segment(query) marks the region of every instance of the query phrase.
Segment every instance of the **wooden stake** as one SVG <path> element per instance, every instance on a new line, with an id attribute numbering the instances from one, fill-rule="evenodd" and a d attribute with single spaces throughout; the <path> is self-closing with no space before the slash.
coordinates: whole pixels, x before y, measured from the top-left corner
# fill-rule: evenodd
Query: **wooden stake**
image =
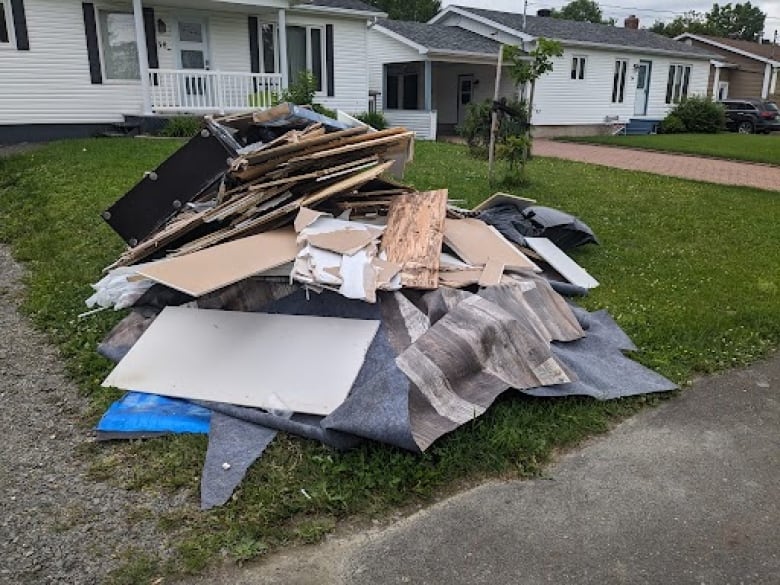
<path id="1" fill-rule="evenodd" d="M 494 109 L 492 113 L 490 137 L 489 150 L 489 182 L 492 183 L 494 162 L 495 160 L 495 148 L 496 136 L 498 128 L 498 117 L 497 113 Z M 494 102 L 499 99 L 501 77 L 503 64 L 503 43 L 500 47 L 497 64 L 494 92 Z"/>

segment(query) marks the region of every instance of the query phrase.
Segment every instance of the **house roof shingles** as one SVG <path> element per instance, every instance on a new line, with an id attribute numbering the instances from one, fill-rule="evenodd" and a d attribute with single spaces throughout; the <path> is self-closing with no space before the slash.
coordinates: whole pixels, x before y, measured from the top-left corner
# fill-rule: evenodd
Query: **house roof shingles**
<path id="1" fill-rule="evenodd" d="M 304 0 L 303 4 L 308 4 L 321 7 L 364 12 L 371 12 L 379 14 L 384 13 L 380 9 L 360 0 Z"/>
<path id="2" fill-rule="evenodd" d="M 632 29 L 607 25 L 566 20 L 549 17 L 527 16 L 525 32 L 535 37 L 542 37 L 566 41 L 591 43 L 677 53 L 705 58 L 712 57 L 712 51 L 707 51 L 643 29 Z M 523 31 L 523 14 L 459 6 L 460 10 L 469 12 L 518 31 Z"/>
<path id="3" fill-rule="evenodd" d="M 407 21 L 402 21 L 383 19 L 378 22 L 379 25 L 433 52 L 442 52 L 471 53 L 497 56 L 500 46 L 498 42 L 462 28 L 448 26 Z"/>
<path id="4" fill-rule="evenodd" d="M 769 44 L 763 44 L 749 41 L 706 35 L 695 35 L 696 37 L 709 40 L 713 42 L 721 44 L 768 59 L 780 61 L 780 46 Z M 717 52 L 723 50 L 718 47 L 714 47 L 710 50 Z"/>

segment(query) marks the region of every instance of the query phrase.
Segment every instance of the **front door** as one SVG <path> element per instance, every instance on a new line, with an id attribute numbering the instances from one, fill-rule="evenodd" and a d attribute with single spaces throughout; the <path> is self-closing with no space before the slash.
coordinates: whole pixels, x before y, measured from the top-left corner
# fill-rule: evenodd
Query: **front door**
<path id="1" fill-rule="evenodd" d="M 208 76 L 198 72 L 209 69 L 210 64 L 208 54 L 207 30 L 205 21 L 195 18 L 183 17 L 178 20 L 176 28 L 176 43 L 178 67 L 184 70 L 193 70 L 192 74 L 183 75 L 181 91 L 184 95 L 184 105 L 192 107 L 206 107 L 210 104 L 205 103 L 208 92 Z"/>
<path id="2" fill-rule="evenodd" d="M 636 70 L 636 87 L 634 115 L 643 116 L 647 114 L 651 72 L 651 61 L 640 61 Z"/>
<path id="3" fill-rule="evenodd" d="M 467 106 L 472 102 L 474 91 L 474 75 L 459 75 L 458 78 L 457 105 L 458 121 L 458 125 L 460 125 L 464 122 L 467 110 Z"/>

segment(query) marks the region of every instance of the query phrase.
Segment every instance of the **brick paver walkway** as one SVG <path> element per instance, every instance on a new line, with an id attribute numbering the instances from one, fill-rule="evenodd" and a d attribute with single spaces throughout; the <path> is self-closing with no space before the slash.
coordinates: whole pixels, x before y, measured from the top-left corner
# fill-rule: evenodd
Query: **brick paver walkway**
<path id="1" fill-rule="evenodd" d="M 770 190 L 780 191 L 780 167 L 729 161 L 683 155 L 661 153 L 624 148 L 560 142 L 541 139 L 535 139 L 533 145 L 533 153 L 538 156 L 552 157 L 630 170 L 634 170 L 706 182 L 745 186 Z"/>

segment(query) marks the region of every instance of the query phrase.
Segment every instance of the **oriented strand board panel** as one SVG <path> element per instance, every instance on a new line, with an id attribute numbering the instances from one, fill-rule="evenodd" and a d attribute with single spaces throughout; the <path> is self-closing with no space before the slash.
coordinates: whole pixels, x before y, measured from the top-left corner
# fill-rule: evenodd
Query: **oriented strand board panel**
<path id="1" fill-rule="evenodd" d="M 220 402 L 255 407 L 280 409 L 322 415 L 328 415 L 345 400 L 362 365 L 367 351 L 378 329 L 379 321 L 166 307 L 106 379 L 103 386 L 183 398 Z"/>
<path id="2" fill-rule="evenodd" d="M 138 272 L 142 275 L 175 289 L 194 296 L 200 296 L 229 285 L 254 275 L 293 261 L 297 254 L 296 234 L 292 228 L 286 228 L 267 232 L 221 244 L 181 256 L 146 265 Z"/>
<path id="3" fill-rule="evenodd" d="M 444 231 L 448 190 L 409 193 L 395 196 L 389 206 L 387 225 L 382 240 L 382 249 L 390 262 L 401 264 L 401 283 L 406 287 L 424 289 L 434 289 L 438 287 L 438 274 Z"/>
<path id="4" fill-rule="evenodd" d="M 543 258 L 547 263 L 569 282 L 577 286 L 589 289 L 597 287 L 600 283 L 573 260 L 554 243 L 547 238 L 540 238 L 526 237 L 525 239 L 528 246 Z"/>
<path id="5" fill-rule="evenodd" d="M 444 242 L 457 253 L 461 259 L 475 266 L 485 266 L 489 259 L 502 264 L 508 269 L 528 269 L 536 271 L 540 271 L 537 265 L 533 262 L 496 230 L 479 219 L 468 218 L 464 219 L 449 219 L 445 220 Z"/>

